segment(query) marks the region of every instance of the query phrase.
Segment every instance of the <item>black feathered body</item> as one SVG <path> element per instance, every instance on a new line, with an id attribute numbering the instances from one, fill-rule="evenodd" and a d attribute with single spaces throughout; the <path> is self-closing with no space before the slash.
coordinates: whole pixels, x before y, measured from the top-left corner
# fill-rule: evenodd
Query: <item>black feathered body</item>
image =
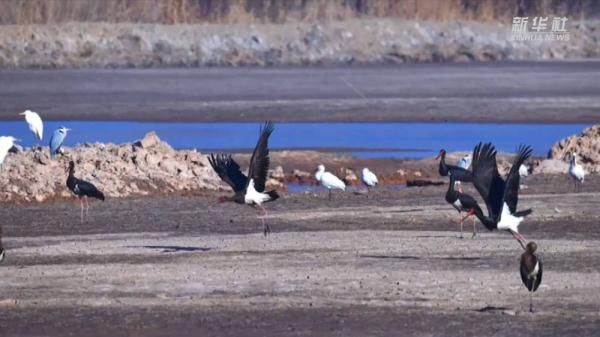
<path id="1" fill-rule="evenodd" d="M 521 278 L 523 283 L 529 291 L 535 292 L 539 287 L 541 283 L 542 279 L 543 271 L 543 266 L 542 261 L 536 254 L 526 251 L 521 255 L 520 268 L 520 272 Z"/>
<path id="2" fill-rule="evenodd" d="M 446 201 L 452 205 L 458 212 L 467 212 L 472 211 L 475 215 L 484 225 L 488 230 L 492 230 L 496 229 L 495 223 L 491 221 L 484 221 L 490 219 L 485 219 L 483 212 L 475 198 L 468 194 L 457 191 L 454 187 L 455 183 L 455 179 L 451 174 L 450 179 L 449 186 L 448 190 L 445 196 Z"/>
<path id="3" fill-rule="evenodd" d="M 464 212 L 469 211 L 473 209 L 478 206 L 476 200 L 468 194 L 457 191 L 454 187 L 455 183 L 455 179 L 453 175 L 450 175 L 449 187 L 445 196 L 446 201 L 450 204 L 459 212 Z"/>
<path id="4" fill-rule="evenodd" d="M 73 193 L 79 197 L 90 197 L 99 199 L 103 201 L 105 200 L 104 194 L 96 188 L 93 184 L 83 180 L 79 179 L 74 176 L 74 168 L 70 168 L 68 177 L 66 182 L 67 186 Z"/>
<path id="5" fill-rule="evenodd" d="M 470 182 L 474 179 L 472 173 L 468 170 L 458 166 L 452 165 L 448 165 L 445 160 L 446 155 L 444 151 L 441 155 L 438 172 L 439 171 L 440 176 L 447 176 L 451 174 L 457 181 L 466 182 Z"/>

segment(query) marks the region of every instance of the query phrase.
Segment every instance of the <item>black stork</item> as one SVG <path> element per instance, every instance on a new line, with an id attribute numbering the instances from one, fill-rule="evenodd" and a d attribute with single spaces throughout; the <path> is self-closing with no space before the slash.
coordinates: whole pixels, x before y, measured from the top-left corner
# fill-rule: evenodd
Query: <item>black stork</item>
<path id="1" fill-rule="evenodd" d="M 435 159 L 440 159 L 439 167 L 438 171 L 439 171 L 440 176 L 447 176 L 450 174 L 454 176 L 457 182 L 470 182 L 473 180 L 473 176 L 472 172 L 465 168 L 459 166 L 453 165 L 448 165 L 446 162 L 446 149 L 441 149 Z M 459 191 L 462 192 L 462 187 L 459 186 Z"/>
<path id="2" fill-rule="evenodd" d="M 96 198 L 103 201 L 105 200 L 104 194 L 96 188 L 93 184 L 83 180 L 79 179 L 74 176 L 75 170 L 75 163 L 70 160 L 68 170 L 69 174 L 66 183 L 67 187 L 79 198 L 81 209 L 81 224 L 84 220 L 84 211 L 83 200 L 85 199 L 86 206 L 85 209 L 85 215 L 87 219 L 89 207 L 88 197 Z"/>
<path id="3" fill-rule="evenodd" d="M 472 172 L 462 167 L 454 165 L 448 165 L 445 160 L 446 156 L 446 149 L 441 149 L 435 159 L 440 159 L 439 168 L 439 172 L 440 176 L 447 176 L 450 174 L 454 175 L 456 181 L 470 182 L 473 180 L 473 176 Z"/>
<path id="4" fill-rule="evenodd" d="M 541 283 L 543 274 L 543 264 L 541 258 L 536 255 L 537 245 L 535 242 L 529 242 L 526 247 L 525 252 L 521 255 L 520 264 L 520 273 L 522 281 L 530 293 L 530 312 L 533 312 L 533 294 L 539 287 Z"/>
<path id="5" fill-rule="evenodd" d="M 265 192 L 265 187 L 270 161 L 268 146 L 268 140 L 274 128 L 272 122 L 266 122 L 260 131 L 260 135 L 255 148 L 251 157 L 247 177 L 242 173 L 238 164 L 232 159 L 231 155 L 221 154 L 211 154 L 208 158 L 211 165 L 220 178 L 229 185 L 234 190 L 234 195 L 220 197 L 218 202 L 234 202 L 240 204 L 246 204 L 262 211 L 263 234 L 266 236 L 270 233 L 270 226 L 264 222 L 268 212 L 262 205 L 263 203 L 273 201 L 280 197 L 275 190 Z"/>
<path id="6" fill-rule="evenodd" d="M 475 198 L 468 194 L 460 192 L 455 189 L 455 179 L 454 175 L 450 174 L 449 179 L 450 179 L 449 184 L 448 190 L 445 197 L 446 201 L 450 204 L 459 212 L 460 219 L 459 218 L 460 230 L 460 238 L 463 238 L 463 224 L 466 219 L 475 215 L 483 215 L 483 213 Z M 475 218 L 472 218 L 473 230 L 472 239 L 477 235 L 476 229 Z M 462 212 L 467 212 L 467 215 L 463 217 L 460 214 Z M 488 229 L 492 230 L 494 227 Z"/>
<path id="7" fill-rule="evenodd" d="M 531 156 L 532 150 L 529 146 L 520 146 L 514 159 L 509 173 L 505 181 L 498 173 L 496 158 L 496 151 L 493 145 L 490 143 L 483 144 L 479 143 L 475 148 L 473 152 L 473 161 L 472 165 L 473 183 L 475 187 L 485 202 L 489 215 L 475 214 L 486 227 L 509 231 L 525 250 L 525 238 L 518 231 L 518 226 L 524 219 L 528 215 L 532 213 L 532 209 L 528 209 L 521 211 L 517 211 L 518 196 L 520 180 L 519 169 L 522 163 Z"/>

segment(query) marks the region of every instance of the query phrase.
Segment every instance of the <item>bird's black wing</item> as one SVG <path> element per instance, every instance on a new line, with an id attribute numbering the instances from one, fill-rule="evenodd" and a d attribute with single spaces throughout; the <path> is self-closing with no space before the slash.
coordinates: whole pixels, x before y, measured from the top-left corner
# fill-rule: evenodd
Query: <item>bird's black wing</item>
<path id="1" fill-rule="evenodd" d="M 78 195 L 80 196 L 84 196 L 96 198 L 102 200 L 106 199 L 105 198 L 104 194 L 96 188 L 96 186 L 89 182 L 79 179 L 78 178 L 75 182 L 74 192 Z"/>
<path id="2" fill-rule="evenodd" d="M 480 143 L 473 149 L 473 159 L 472 163 L 473 183 L 475 187 L 485 202 L 488 210 L 489 217 L 495 219 L 500 215 L 502 204 L 505 183 L 498 173 L 496 158 L 496 151 L 493 145 L 489 143 L 484 144 Z"/>
<path id="3" fill-rule="evenodd" d="M 232 189 L 236 192 L 243 191 L 246 187 L 248 179 L 241 171 L 239 165 L 232 159 L 231 155 L 219 154 L 210 154 L 208 157 L 209 162 L 215 171 L 223 181 L 230 185 Z"/>
<path id="4" fill-rule="evenodd" d="M 533 255 L 529 258 L 531 259 L 521 258 L 520 273 L 522 281 L 529 291 L 536 291 L 540 285 L 542 280 L 543 272 L 543 264 L 541 259 L 537 255 Z M 536 264 L 538 264 L 538 271 L 536 276 L 535 281 L 529 277 L 530 272 L 532 272 Z"/>
<path id="5" fill-rule="evenodd" d="M 249 168 L 248 177 L 253 180 L 256 191 L 260 192 L 264 191 L 268 171 L 270 163 L 268 144 L 269 137 L 274 129 L 272 122 L 266 122 L 261 129 L 260 136 L 258 140 L 250 161 Z"/>
<path id="6" fill-rule="evenodd" d="M 517 156 L 513 159 L 513 163 L 511 168 L 507 177 L 506 184 L 503 196 L 504 203 L 506 203 L 511 213 L 512 214 L 516 213 L 517 208 L 518 196 L 520 181 L 519 167 L 531 156 L 532 150 L 530 146 L 521 145 L 517 152 Z"/>
<path id="7" fill-rule="evenodd" d="M 521 261 L 520 268 L 520 275 L 523 283 L 526 287 L 527 289 L 531 291 L 532 281 L 529 277 L 529 272 L 527 269 L 526 265 L 522 262 Z"/>
<path id="8" fill-rule="evenodd" d="M 466 182 L 470 182 L 473 180 L 473 176 L 472 172 L 468 170 L 458 166 L 452 165 L 447 165 L 449 172 L 449 174 L 453 175 L 456 179 L 458 181 Z"/>
<path id="9" fill-rule="evenodd" d="M 461 203 L 465 208 L 473 210 L 475 215 L 486 228 L 490 231 L 496 229 L 496 223 L 490 218 L 485 216 L 482 211 L 476 199 L 470 195 L 462 192 L 459 196 Z"/>

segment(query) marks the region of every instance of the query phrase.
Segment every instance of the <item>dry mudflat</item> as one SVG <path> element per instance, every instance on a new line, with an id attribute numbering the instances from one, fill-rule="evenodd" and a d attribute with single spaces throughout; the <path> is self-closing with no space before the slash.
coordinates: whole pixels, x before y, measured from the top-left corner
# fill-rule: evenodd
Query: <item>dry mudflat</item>
<path id="1" fill-rule="evenodd" d="M 464 240 L 458 238 L 457 214 L 444 200 L 445 186 L 401 189 L 381 188 L 368 196 L 354 191 L 336 193 L 330 202 L 325 193 L 288 194 L 268 207 L 271 211 L 267 219 L 274 232 L 266 239 L 261 232 L 261 223 L 251 208 L 224 204 L 209 208 L 216 195 L 207 195 L 113 199 L 93 204 L 88 222 L 80 225 L 78 204 L 65 202 L 4 206 L 0 211 L 7 257 L 0 267 L 0 336 L 330 336 L 599 336 L 600 320 L 600 178 L 592 175 L 581 193 L 571 193 L 571 183 L 566 177 L 535 175 L 526 180 L 519 208 L 533 207 L 534 213 L 521 225 L 524 236 L 538 243 L 545 267 L 543 284 L 534 297 L 536 313 L 527 312 L 528 295 L 521 283 L 517 265 L 521 249 L 508 233 L 489 232 L 478 224 L 479 234 L 472 240 L 467 226 Z"/>

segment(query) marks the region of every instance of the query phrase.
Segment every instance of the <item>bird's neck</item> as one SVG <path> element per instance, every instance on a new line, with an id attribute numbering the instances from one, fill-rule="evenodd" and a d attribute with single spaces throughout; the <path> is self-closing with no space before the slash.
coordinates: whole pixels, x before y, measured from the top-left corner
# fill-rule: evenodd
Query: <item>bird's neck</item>
<path id="1" fill-rule="evenodd" d="M 449 185 L 448 189 L 447 194 L 457 194 L 457 191 L 454 189 L 455 185 L 455 180 L 451 173 L 450 175 L 449 184 Z"/>
<path id="2" fill-rule="evenodd" d="M 475 215 L 487 229 L 492 230 L 496 228 L 497 228 L 497 222 L 493 219 L 488 216 L 484 216 L 482 209 L 479 207 L 474 207 L 474 213 Z"/>
<path id="3" fill-rule="evenodd" d="M 447 165 L 446 164 L 445 160 L 446 154 L 444 153 L 443 152 L 440 156 L 440 165 L 439 163 L 440 168 L 446 168 Z"/>

